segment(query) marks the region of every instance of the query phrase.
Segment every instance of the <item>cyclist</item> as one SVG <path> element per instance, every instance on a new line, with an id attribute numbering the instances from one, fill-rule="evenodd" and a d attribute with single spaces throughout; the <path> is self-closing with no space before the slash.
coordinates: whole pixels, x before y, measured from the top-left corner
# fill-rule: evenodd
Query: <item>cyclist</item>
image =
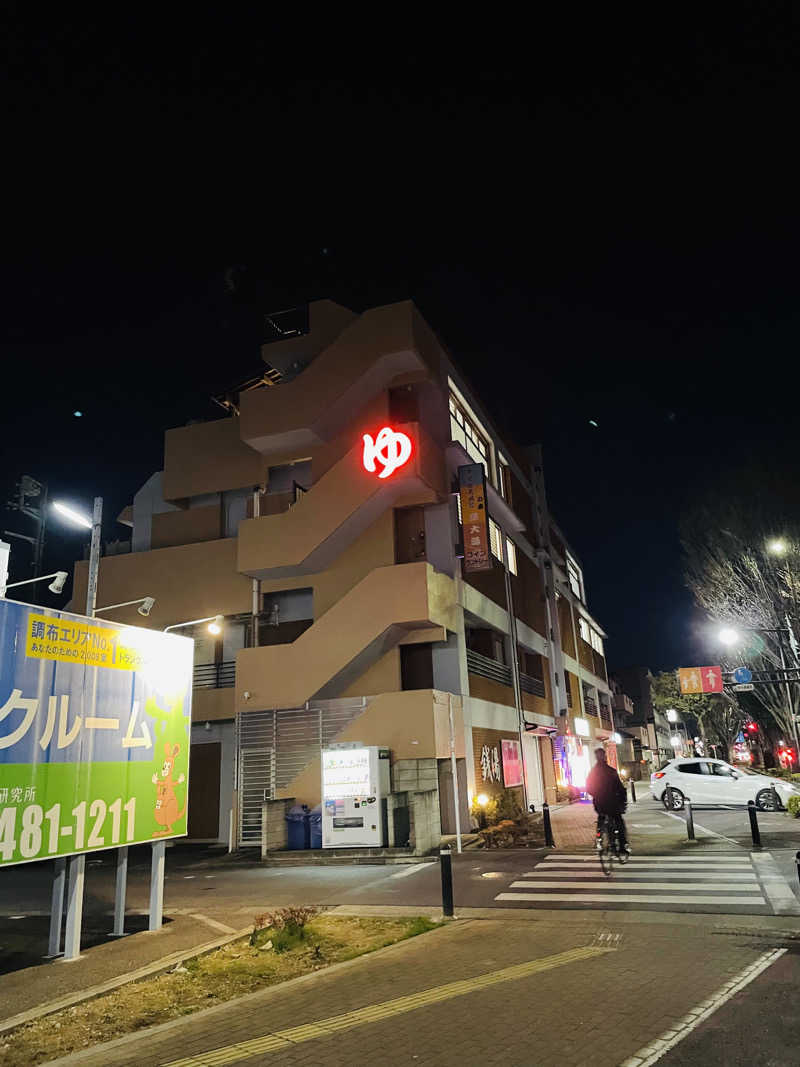
<path id="1" fill-rule="evenodd" d="M 603 817 L 607 817 L 612 835 L 615 828 L 618 832 L 620 849 L 629 854 L 625 824 L 622 815 L 627 807 L 627 793 L 615 769 L 608 765 L 606 753 L 602 747 L 595 751 L 596 764 L 586 779 L 586 791 L 592 796 L 594 808 L 598 814 L 598 833 L 600 830 Z"/>

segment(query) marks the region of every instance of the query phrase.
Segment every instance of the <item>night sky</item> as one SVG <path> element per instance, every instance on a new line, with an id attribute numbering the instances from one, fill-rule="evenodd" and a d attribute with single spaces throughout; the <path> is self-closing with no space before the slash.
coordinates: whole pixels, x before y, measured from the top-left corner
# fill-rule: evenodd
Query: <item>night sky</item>
<path id="1" fill-rule="evenodd" d="M 683 587 L 677 524 L 682 509 L 718 479 L 751 458 L 790 457 L 797 448 L 800 216 L 796 161 L 800 36 L 791 6 L 742 5 L 724 26 L 664 22 L 535 27 L 462 37 L 375 32 L 371 47 L 357 34 L 346 44 L 307 31 L 192 18 L 192 24 L 25 25 L 21 15 L 3 34 L 5 182 L 1 247 L 2 499 L 24 472 L 48 482 L 52 494 L 88 505 L 95 491 L 107 498 L 107 539 L 127 534 L 111 520 L 162 461 L 163 429 L 219 413 L 208 397 L 259 371 L 259 313 L 326 296 L 358 309 L 412 297 L 503 426 L 523 444 L 543 440 L 550 506 L 584 564 L 590 609 L 607 631 L 610 663 L 667 668 L 696 662 L 691 599 Z M 81 537 L 52 524 L 47 549 L 48 570 L 81 555 Z M 12 577 L 27 577 L 27 551 L 14 548 Z"/>

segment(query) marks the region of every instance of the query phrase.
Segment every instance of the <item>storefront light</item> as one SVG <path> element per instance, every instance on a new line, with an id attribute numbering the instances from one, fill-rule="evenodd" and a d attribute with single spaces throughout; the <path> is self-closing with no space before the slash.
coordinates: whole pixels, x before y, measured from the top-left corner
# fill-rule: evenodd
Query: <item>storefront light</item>
<path id="1" fill-rule="evenodd" d="M 622 737 L 619 733 L 615 731 L 611 736 L 611 741 L 617 745 L 622 743 Z"/>
<path id="2" fill-rule="evenodd" d="M 576 735 L 587 738 L 590 738 L 590 730 L 588 720 L 581 718 L 574 718 L 574 727 Z"/>

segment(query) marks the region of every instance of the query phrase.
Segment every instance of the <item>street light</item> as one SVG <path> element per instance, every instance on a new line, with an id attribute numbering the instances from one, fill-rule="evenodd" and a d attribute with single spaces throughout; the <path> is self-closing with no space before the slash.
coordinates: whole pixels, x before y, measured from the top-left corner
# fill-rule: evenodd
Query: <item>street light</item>
<path id="1" fill-rule="evenodd" d="M 783 538 L 777 537 L 779 538 L 774 538 L 767 542 L 767 550 L 771 555 L 782 556 L 787 552 L 787 543 Z"/>
<path id="2" fill-rule="evenodd" d="M 65 518 L 74 524 L 83 528 L 91 529 L 93 524 L 92 518 L 61 502 L 56 501 L 52 505 L 53 509 Z"/>
<path id="3" fill-rule="evenodd" d="M 672 708 L 668 708 L 670 709 L 666 709 L 666 715 L 668 722 L 673 723 L 677 723 L 678 719 L 678 714 L 676 710 Z"/>
<path id="4" fill-rule="evenodd" d="M 68 572 L 58 571 L 57 572 L 18 582 L 10 583 L 4 587 L 0 587 L 0 595 L 5 595 L 5 590 L 23 585 L 30 584 L 50 578 L 55 579 L 49 584 L 48 589 L 53 593 L 58 594 L 62 593 L 64 585 L 68 577 Z"/>
<path id="5" fill-rule="evenodd" d="M 136 604 L 140 605 L 137 609 L 138 613 L 144 617 L 148 617 L 155 603 L 155 598 L 148 596 L 146 597 L 132 600 L 95 609 L 95 613 L 104 612 Z"/>
<path id="6" fill-rule="evenodd" d="M 103 510 L 103 497 L 95 497 L 92 515 L 90 516 L 60 501 L 54 501 L 52 506 L 55 511 L 70 522 L 82 528 L 91 530 L 90 554 L 87 581 L 87 598 L 86 615 L 91 618 L 95 615 L 96 596 L 100 561 L 100 540 Z"/>
<path id="7" fill-rule="evenodd" d="M 718 638 L 721 643 L 727 646 L 731 646 L 739 642 L 740 636 L 738 632 L 734 629 L 729 627 L 725 627 L 720 630 L 718 634 Z"/>
<path id="8" fill-rule="evenodd" d="M 210 633 L 214 635 L 219 635 L 222 631 L 224 620 L 224 616 L 219 614 L 214 616 L 206 617 L 170 625 L 164 628 L 164 632 L 168 632 L 175 629 L 180 628 L 197 625 L 204 623 L 209 623 L 207 628 Z"/>

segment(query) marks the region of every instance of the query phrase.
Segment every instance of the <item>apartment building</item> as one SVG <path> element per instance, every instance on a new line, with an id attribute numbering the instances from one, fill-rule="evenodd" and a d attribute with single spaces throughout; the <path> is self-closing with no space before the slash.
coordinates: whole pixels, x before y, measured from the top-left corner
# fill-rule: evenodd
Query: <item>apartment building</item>
<path id="1" fill-rule="evenodd" d="M 456 797 L 464 827 L 475 796 L 511 790 L 521 805 L 554 801 L 567 784 L 583 785 L 594 746 L 607 743 L 614 762 L 612 698 L 603 651 L 604 630 L 589 612 L 581 564 L 548 511 L 541 455 L 524 453 L 498 434 L 480 399 L 410 301 L 356 313 L 325 300 L 311 304 L 301 323 L 269 317 L 278 339 L 263 346 L 263 374 L 223 399 L 226 416 L 167 431 L 163 470 L 152 475 L 119 519 L 131 527 L 131 551 L 102 559 L 99 582 L 101 599 L 113 603 L 148 594 L 157 598 L 147 624 L 158 627 L 222 614 L 225 624 L 217 637 L 200 624 L 192 631 L 196 643 L 191 745 L 190 838 L 227 841 L 230 827 L 239 846 L 259 843 L 262 799 L 291 798 L 312 808 L 320 802 L 320 749 L 332 742 L 382 746 L 390 752 L 393 795 L 427 794 L 434 830 L 454 832 Z M 488 521 L 485 569 L 474 569 L 470 533 L 466 560 L 460 480 L 466 467 L 483 474 Z M 86 565 L 76 564 L 76 598 L 86 586 Z M 143 621 L 123 608 L 116 616 L 122 624 Z"/>

